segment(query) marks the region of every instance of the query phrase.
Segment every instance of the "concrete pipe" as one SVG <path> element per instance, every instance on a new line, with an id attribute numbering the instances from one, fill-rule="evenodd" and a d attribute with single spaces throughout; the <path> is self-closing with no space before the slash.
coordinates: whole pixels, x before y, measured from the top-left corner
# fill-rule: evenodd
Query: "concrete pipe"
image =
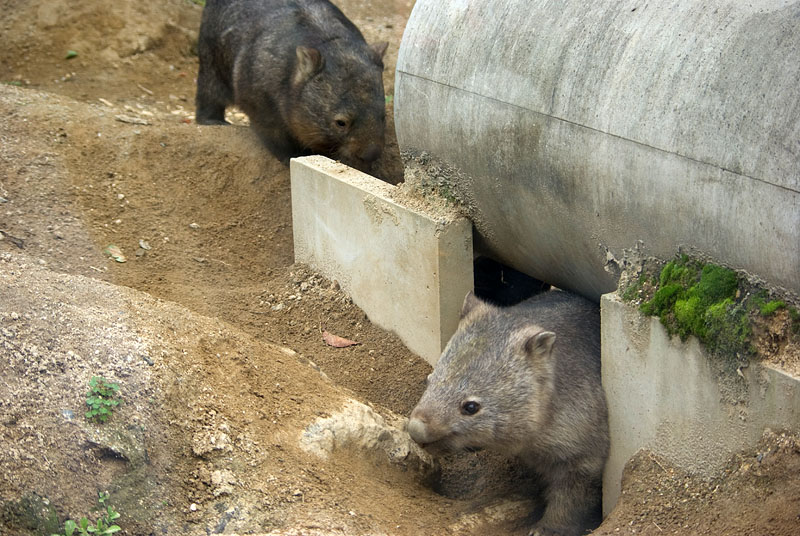
<path id="1" fill-rule="evenodd" d="M 775 285 L 800 293 L 800 2 L 783 0 L 684 2 L 580 0 L 417 0 L 401 45 L 396 75 L 395 119 L 401 149 L 427 153 L 464 176 L 453 188 L 468 205 L 480 238 L 491 255 L 535 277 L 593 298 L 615 289 L 623 250 L 639 246 L 648 254 L 670 259 L 680 247 L 694 249 L 732 268 L 748 270 Z"/>

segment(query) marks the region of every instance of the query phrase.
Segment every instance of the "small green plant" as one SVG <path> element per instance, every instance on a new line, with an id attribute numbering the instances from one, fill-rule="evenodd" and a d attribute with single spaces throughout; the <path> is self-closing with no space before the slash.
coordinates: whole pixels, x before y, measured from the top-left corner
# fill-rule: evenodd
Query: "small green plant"
<path id="1" fill-rule="evenodd" d="M 101 422 L 106 422 L 112 414 L 114 408 L 120 405 L 122 401 L 119 397 L 119 384 L 110 382 L 101 377 L 93 376 L 89 383 L 90 390 L 87 394 L 86 403 L 89 407 L 89 411 L 86 412 L 86 418 L 90 420 L 97 419 Z"/>
<path id="2" fill-rule="evenodd" d="M 111 505 L 106 505 L 109 495 L 108 493 L 98 492 L 98 501 L 100 508 L 103 513 L 93 525 L 85 515 L 77 523 L 70 519 L 65 521 L 63 534 L 53 534 L 50 536 L 72 536 L 76 533 L 81 536 L 87 536 L 90 534 L 98 536 L 108 536 L 122 529 L 113 522 L 121 516 Z"/>

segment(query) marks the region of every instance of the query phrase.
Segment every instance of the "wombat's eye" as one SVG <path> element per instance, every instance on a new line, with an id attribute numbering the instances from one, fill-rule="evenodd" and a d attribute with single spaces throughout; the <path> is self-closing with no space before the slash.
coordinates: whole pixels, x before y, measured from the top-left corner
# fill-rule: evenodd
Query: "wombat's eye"
<path id="1" fill-rule="evenodd" d="M 477 413 L 480 409 L 480 403 L 473 401 L 467 401 L 462 403 L 461 410 L 462 414 L 467 415 L 473 415 Z"/>
<path id="2" fill-rule="evenodd" d="M 349 123 L 347 119 L 342 117 L 336 117 L 334 123 L 335 121 L 336 126 L 342 129 L 348 128 L 347 127 Z"/>

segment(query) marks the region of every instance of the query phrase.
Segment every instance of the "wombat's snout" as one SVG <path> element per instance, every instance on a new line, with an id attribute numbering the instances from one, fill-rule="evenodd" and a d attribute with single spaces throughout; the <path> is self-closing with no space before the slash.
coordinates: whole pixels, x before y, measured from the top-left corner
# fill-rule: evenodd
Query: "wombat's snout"
<path id="1" fill-rule="evenodd" d="M 372 162 L 376 160 L 380 157 L 382 150 L 381 146 L 375 143 L 370 143 L 367 147 L 358 157 L 366 162 Z"/>
<path id="2" fill-rule="evenodd" d="M 412 412 L 407 425 L 407 430 L 412 439 L 423 447 L 427 444 L 432 442 L 430 431 L 423 415 L 415 410 Z"/>

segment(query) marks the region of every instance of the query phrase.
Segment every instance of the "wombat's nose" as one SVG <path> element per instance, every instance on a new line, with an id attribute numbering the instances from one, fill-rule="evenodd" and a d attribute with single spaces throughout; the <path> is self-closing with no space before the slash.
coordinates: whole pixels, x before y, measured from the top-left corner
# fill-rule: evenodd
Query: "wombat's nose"
<path id="1" fill-rule="evenodd" d="M 358 156 L 363 160 L 367 162 L 372 162 L 378 159 L 381 153 L 381 148 L 378 144 L 372 143 Z"/>
<path id="2" fill-rule="evenodd" d="M 419 444 L 423 445 L 431 442 L 426 424 L 423 420 L 412 416 L 409 420 L 407 427 L 407 430 L 412 439 Z"/>

